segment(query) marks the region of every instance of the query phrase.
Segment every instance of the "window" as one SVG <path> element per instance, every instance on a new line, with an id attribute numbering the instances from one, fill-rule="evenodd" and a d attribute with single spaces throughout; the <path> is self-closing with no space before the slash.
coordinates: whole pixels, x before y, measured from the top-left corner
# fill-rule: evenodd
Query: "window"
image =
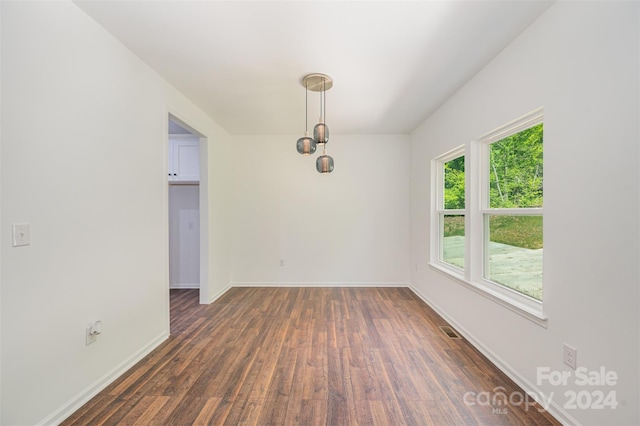
<path id="1" fill-rule="evenodd" d="M 487 150 L 483 185 L 488 189 L 482 211 L 485 230 L 484 278 L 507 287 L 538 300 L 542 300 L 542 249 L 543 245 L 542 224 L 543 189 L 543 124 L 539 123 L 533 126 L 516 132 L 497 141 L 484 143 L 483 149 Z"/>
<path id="2" fill-rule="evenodd" d="M 437 175 L 436 179 L 438 183 L 437 196 L 438 238 L 438 260 L 443 262 L 450 266 L 464 271 L 465 249 L 465 168 L 464 146 L 443 156 L 437 160 Z"/>
<path id="3" fill-rule="evenodd" d="M 432 163 L 433 177 L 434 211 L 432 222 L 432 239 L 432 266 L 453 276 L 460 282 L 540 324 L 546 325 L 542 309 L 543 289 L 543 112 L 538 110 L 437 158 Z"/>

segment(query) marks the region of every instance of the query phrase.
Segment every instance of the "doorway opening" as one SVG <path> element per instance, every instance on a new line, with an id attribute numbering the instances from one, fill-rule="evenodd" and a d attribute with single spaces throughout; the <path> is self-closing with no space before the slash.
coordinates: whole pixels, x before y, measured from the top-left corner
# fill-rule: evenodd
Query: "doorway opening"
<path id="1" fill-rule="evenodd" d="M 168 114 L 167 163 L 168 245 L 168 269 L 169 293 L 190 290 L 191 294 L 197 289 L 199 303 L 209 303 L 208 279 L 208 241 L 207 234 L 208 224 L 207 205 L 207 138 L 202 134 L 174 115 Z M 170 310 L 170 297 L 168 293 L 169 304 Z"/>

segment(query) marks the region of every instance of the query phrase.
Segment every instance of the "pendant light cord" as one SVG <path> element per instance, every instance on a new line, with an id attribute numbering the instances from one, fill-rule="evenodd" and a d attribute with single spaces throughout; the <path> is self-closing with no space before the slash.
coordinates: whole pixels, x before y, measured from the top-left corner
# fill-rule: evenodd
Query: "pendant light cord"
<path id="1" fill-rule="evenodd" d="M 326 91 L 325 87 L 326 79 L 323 79 L 323 89 L 322 93 L 323 103 L 323 111 L 322 113 L 323 117 L 323 121 L 326 125 Z"/>
<path id="2" fill-rule="evenodd" d="M 305 135 L 308 134 L 308 83 L 305 79 Z"/>
<path id="3" fill-rule="evenodd" d="M 323 81 L 323 90 L 321 91 L 320 100 L 320 120 L 323 124 L 324 123 L 323 102 L 324 82 L 324 79 Z"/>
<path id="4" fill-rule="evenodd" d="M 323 78 L 322 82 L 321 103 L 321 120 L 324 126 L 324 130 L 323 134 L 326 139 L 326 88 L 325 84 L 327 80 Z M 326 155 L 327 151 L 326 152 L 326 147 L 327 143 L 326 142 L 322 144 L 323 146 L 323 155 Z"/>
<path id="5" fill-rule="evenodd" d="M 326 139 L 326 128 L 327 130 L 326 123 L 326 91 L 325 87 L 326 79 L 323 78 L 323 84 L 321 100 L 322 98 L 322 121 L 324 124 L 324 132 L 323 134 Z M 327 142 L 323 143 L 323 155 L 327 155 L 327 149 L 326 151 Z"/>

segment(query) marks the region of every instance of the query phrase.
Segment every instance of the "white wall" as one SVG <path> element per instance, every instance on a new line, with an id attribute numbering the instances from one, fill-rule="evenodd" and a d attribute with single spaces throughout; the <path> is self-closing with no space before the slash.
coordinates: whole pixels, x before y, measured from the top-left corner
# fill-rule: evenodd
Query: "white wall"
<path id="1" fill-rule="evenodd" d="M 271 285 L 275 284 L 298 285 L 407 285 L 409 278 L 409 140 L 408 136 L 361 136 L 332 134 L 328 149 L 335 161 L 335 171 L 321 176 L 315 169 L 317 154 L 305 157 L 297 153 L 295 144 L 300 135 L 276 136 L 234 136 L 233 206 L 232 279 L 236 285 Z M 284 259 L 284 266 L 280 266 L 280 259 Z"/>
<path id="2" fill-rule="evenodd" d="M 0 260 L 0 383 L 2 383 L 2 342 L 2 293 L 1 289 L 2 277 L 2 263 Z M 2 125 L 2 102 L 0 101 L 0 164 L 2 164 L 2 133 L 1 129 Z M 0 3 L 0 52 L 1 54 L 2 38 L 2 6 Z M 2 190 L 1 179 L 0 181 L 0 224 L 4 223 L 2 220 Z M 2 387 L 0 384 L 0 424 L 2 417 Z M 0 83 L 2 80 L 2 56 L 0 53 Z M 3 244 L 0 243 L 0 259 L 2 259 Z M 2 84 L 0 84 L 0 100 L 2 99 Z"/>
<path id="3" fill-rule="evenodd" d="M 208 203 L 204 208 L 211 216 L 208 229 L 204 230 L 210 251 L 207 291 L 212 298 L 229 285 L 228 189 L 223 182 L 229 182 L 230 147 L 228 135 L 71 2 L 52 2 L 1 2 L 2 32 L 1 219 L 2 424 L 15 425 L 59 420 L 112 377 L 168 335 L 167 158 L 167 118 L 169 111 L 209 138 L 204 150 L 210 165 Z M 10 247 L 10 223 L 30 222 L 32 243 L 27 247 Z M 89 321 L 103 320 L 103 333 L 95 344 L 85 347 L 85 328 Z"/>
<path id="4" fill-rule="evenodd" d="M 170 288 L 200 288 L 200 224 L 199 201 L 199 185 L 193 185 L 171 184 L 169 188 L 169 276 Z"/>
<path id="5" fill-rule="evenodd" d="M 528 388 L 554 394 L 555 414 L 567 422 L 576 421 L 586 424 L 639 424 L 639 360 L 639 173 L 639 4 L 635 2 L 558 2 L 412 134 L 411 142 L 411 231 L 412 260 L 418 269 L 411 278 L 417 292 L 436 307 L 498 364 Z M 545 114 L 544 308 L 548 316 L 548 328 L 542 328 L 428 267 L 429 245 L 430 159 L 542 106 Z M 614 389 L 620 404 L 616 410 L 561 410 L 567 400 L 563 393 L 568 389 L 590 392 L 599 389 L 575 385 L 575 375 L 567 388 L 535 383 L 537 366 L 568 372 L 561 358 L 564 341 L 578 349 L 578 366 L 616 372 L 620 380 Z"/>

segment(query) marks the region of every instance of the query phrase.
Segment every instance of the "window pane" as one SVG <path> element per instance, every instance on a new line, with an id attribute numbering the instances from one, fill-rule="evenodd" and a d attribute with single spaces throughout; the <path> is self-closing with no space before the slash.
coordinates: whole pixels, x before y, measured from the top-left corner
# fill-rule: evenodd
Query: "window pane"
<path id="1" fill-rule="evenodd" d="M 443 250 L 442 257 L 443 261 L 460 268 L 464 268 L 465 227 L 464 215 L 441 215 L 441 224 L 443 231 L 443 241 L 442 246 Z"/>
<path id="2" fill-rule="evenodd" d="M 542 216 L 519 216 L 489 215 L 489 227 L 488 268 L 485 278 L 542 301 L 542 270 L 543 239 Z"/>
<path id="3" fill-rule="evenodd" d="M 464 156 L 462 156 L 444 163 L 444 209 L 465 209 L 465 181 Z"/>
<path id="4" fill-rule="evenodd" d="M 490 189 L 489 202 L 490 208 L 517 208 L 542 207 L 543 203 L 543 123 L 512 135 L 489 145 L 490 153 L 489 173 L 490 179 Z"/>

